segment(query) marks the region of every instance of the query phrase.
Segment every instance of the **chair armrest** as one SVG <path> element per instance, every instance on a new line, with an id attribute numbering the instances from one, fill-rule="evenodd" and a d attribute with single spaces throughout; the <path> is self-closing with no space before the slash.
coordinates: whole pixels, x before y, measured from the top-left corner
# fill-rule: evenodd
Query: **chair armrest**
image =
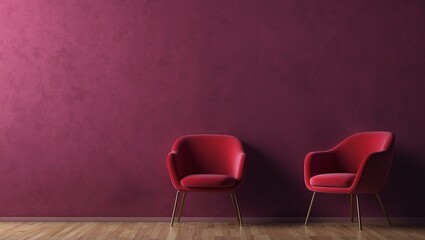
<path id="1" fill-rule="evenodd" d="M 335 151 L 329 150 L 326 151 L 317 151 L 308 153 L 305 158 L 304 163 L 304 177 L 305 183 L 308 187 L 310 184 L 309 182 L 311 177 L 319 174 L 336 172 L 337 167 Z"/>
<path id="2" fill-rule="evenodd" d="M 235 169 L 236 170 L 235 175 L 235 179 L 240 182 L 244 174 L 245 166 L 245 158 L 246 156 L 244 152 L 242 152 L 237 155 L 236 163 L 237 165 Z"/>
<path id="3" fill-rule="evenodd" d="M 178 174 L 176 167 L 176 161 L 177 153 L 175 152 L 169 152 L 167 156 L 167 166 L 170 178 L 173 185 L 176 189 L 180 189 L 181 187 L 180 181 L 180 177 Z"/>
<path id="4" fill-rule="evenodd" d="M 360 165 L 355 179 L 352 186 L 354 192 L 363 193 L 376 193 L 381 192 L 384 188 L 388 179 L 392 162 L 393 156 L 393 151 L 385 151 L 372 153 L 363 160 Z"/>

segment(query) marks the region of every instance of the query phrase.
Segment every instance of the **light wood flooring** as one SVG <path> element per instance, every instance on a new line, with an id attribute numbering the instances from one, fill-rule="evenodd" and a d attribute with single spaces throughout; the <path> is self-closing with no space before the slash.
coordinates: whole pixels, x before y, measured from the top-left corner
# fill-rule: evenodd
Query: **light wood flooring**
<path id="1" fill-rule="evenodd" d="M 420 225 L 414 226 L 405 224 L 388 227 L 385 223 L 369 223 L 365 222 L 363 231 L 358 231 L 356 223 L 339 222 L 335 223 L 320 223 L 314 222 L 306 227 L 301 223 L 247 223 L 241 229 L 236 223 L 188 222 L 178 223 L 172 228 L 169 227 L 169 223 L 165 222 L 0 222 L 0 240 L 24 240 L 37 239 L 48 240 L 52 239 L 56 240 L 63 239 L 88 239 L 92 240 L 109 239 L 205 239 L 217 240 L 228 239 L 264 240 L 277 239 L 281 240 L 290 239 L 312 239 L 316 240 L 327 239 L 392 239 L 396 240 L 411 239 L 425 239 L 425 225 Z"/>

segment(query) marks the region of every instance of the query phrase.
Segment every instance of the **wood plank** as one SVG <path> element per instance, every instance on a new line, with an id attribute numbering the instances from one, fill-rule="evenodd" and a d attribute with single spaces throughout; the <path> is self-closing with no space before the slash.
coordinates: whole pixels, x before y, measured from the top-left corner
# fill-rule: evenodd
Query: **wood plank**
<path id="1" fill-rule="evenodd" d="M 110 239 L 135 240 L 150 239 L 207 239 L 220 240 L 224 239 L 237 240 L 241 239 L 248 240 L 265 240 L 308 239 L 320 240 L 325 239 L 382 239 L 397 240 L 412 239 L 425 240 L 425 225 L 413 225 L 403 224 L 388 226 L 384 223 L 364 223 L 364 231 L 358 231 L 356 223 L 346 222 L 315 222 L 306 227 L 301 223 L 247 223 L 241 228 L 237 223 L 221 222 L 188 222 L 178 223 L 171 229 L 168 222 L 0 222 L 0 240 L 44 240 L 89 239 L 93 240 Z"/>

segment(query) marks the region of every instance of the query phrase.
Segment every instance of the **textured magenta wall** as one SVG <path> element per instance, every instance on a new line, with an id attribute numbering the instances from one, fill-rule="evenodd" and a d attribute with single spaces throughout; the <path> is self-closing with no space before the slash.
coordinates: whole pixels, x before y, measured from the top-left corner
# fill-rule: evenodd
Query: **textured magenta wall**
<path id="1" fill-rule="evenodd" d="M 235 135 L 243 141 L 248 155 L 246 181 L 238 193 L 243 216 L 304 216 L 310 196 L 303 183 L 303 158 L 308 151 L 329 148 L 351 133 L 368 130 L 391 130 L 397 135 L 397 155 L 388 187 L 382 198 L 392 216 L 425 216 L 425 194 L 417 189 L 424 183 L 425 161 L 425 1 L 207 1 L 141 1 L 107 0 L 77 1 L 7 0 L 0 2 L 0 216 L 170 216 L 174 192 L 166 171 L 165 158 L 175 137 L 190 133 L 226 133 Z M 233 216 L 230 198 L 225 194 L 188 194 L 185 216 Z M 312 216 L 346 216 L 348 212 L 348 197 L 319 195 Z M 381 216 L 379 207 L 373 197 L 362 197 L 364 216 Z"/>

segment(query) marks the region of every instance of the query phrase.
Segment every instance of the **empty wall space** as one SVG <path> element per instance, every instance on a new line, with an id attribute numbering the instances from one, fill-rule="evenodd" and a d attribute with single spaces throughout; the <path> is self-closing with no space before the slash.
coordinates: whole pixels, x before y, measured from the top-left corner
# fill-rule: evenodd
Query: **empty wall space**
<path id="1" fill-rule="evenodd" d="M 247 157 L 245 182 L 237 193 L 243 217 L 301 217 L 305 215 L 311 194 L 303 185 L 303 157 L 310 151 L 330 148 L 348 135 L 359 131 L 388 130 L 396 134 L 396 155 L 387 188 L 381 196 L 390 215 L 401 217 L 425 217 L 425 193 L 421 191 L 425 164 L 425 2 L 420 0 L 404 1 L 256 1 L 144 1 L 133 0 L 53 1 L 6 0 L 0 2 L 0 217 L 170 217 L 175 193 L 167 173 L 166 156 L 175 138 L 188 133 L 222 133 L 235 135 L 243 142 Z M 233 216 L 234 212 L 228 195 L 194 193 L 187 196 L 184 216 Z M 348 215 L 349 200 L 347 196 L 318 195 L 313 216 L 340 217 Z M 365 196 L 361 198 L 363 216 L 382 216 L 379 206 L 373 196 Z"/>

